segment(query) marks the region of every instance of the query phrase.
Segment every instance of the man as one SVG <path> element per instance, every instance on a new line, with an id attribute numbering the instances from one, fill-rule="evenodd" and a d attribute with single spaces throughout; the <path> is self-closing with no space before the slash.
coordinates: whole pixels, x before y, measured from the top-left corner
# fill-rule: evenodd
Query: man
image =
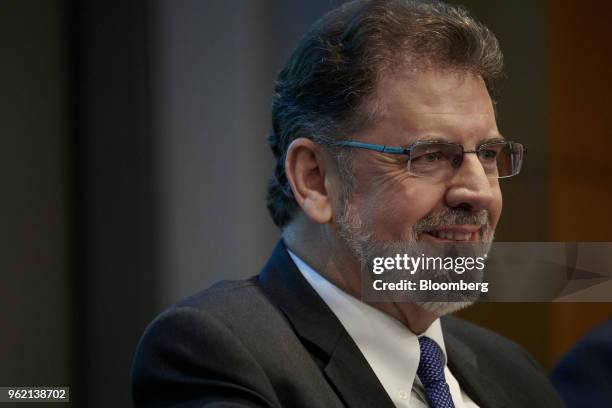
<path id="1" fill-rule="evenodd" d="M 446 315 L 467 304 L 463 302 L 363 302 L 361 288 L 362 269 L 376 256 L 408 249 L 414 243 L 490 242 L 501 213 L 502 201 L 498 178 L 517 175 L 522 159 L 522 145 L 504 140 L 497 129 L 490 91 L 502 71 L 502 55 L 494 35 L 461 8 L 436 2 L 366 0 L 347 3 L 318 21 L 302 40 L 278 77 L 273 107 L 273 133 L 268 139 L 277 162 L 268 193 L 268 207 L 274 221 L 282 230 L 282 238 L 261 274 L 245 281 L 219 283 L 162 313 L 148 328 L 138 348 L 132 373 L 135 406 L 228 407 L 441 407 L 562 406 L 557 395 L 535 361 L 517 345 L 486 330 Z"/>

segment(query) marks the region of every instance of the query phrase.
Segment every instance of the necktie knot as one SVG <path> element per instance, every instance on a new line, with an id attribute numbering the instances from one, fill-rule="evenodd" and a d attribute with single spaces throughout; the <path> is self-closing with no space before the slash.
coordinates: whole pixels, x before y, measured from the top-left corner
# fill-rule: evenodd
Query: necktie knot
<path id="1" fill-rule="evenodd" d="M 418 338 L 420 346 L 420 359 L 417 374 L 425 389 L 427 397 L 432 408 L 449 408 L 454 407 L 449 388 L 444 375 L 444 360 L 442 351 L 435 341 L 424 336 Z"/>

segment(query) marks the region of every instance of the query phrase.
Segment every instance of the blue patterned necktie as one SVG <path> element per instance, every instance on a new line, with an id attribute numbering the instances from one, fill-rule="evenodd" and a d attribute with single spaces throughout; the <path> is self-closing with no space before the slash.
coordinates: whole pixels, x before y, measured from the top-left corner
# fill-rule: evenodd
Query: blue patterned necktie
<path id="1" fill-rule="evenodd" d="M 425 389 L 427 398 L 432 408 L 454 408 L 454 404 L 452 400 L 449 388 L 444 376 L 444 367 L 442 351 L 435 341 L 424 336 L 418 338 L 420 346 L 420 359 L 417 374 Z"/>

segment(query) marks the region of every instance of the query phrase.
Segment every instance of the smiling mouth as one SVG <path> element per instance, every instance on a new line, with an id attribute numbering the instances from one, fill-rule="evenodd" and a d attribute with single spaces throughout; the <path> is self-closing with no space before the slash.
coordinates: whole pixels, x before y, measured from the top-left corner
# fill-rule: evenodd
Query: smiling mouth
<path id="1" fill-rule="evenodd" d="M 459 242 L 476 242 L 481 240 L 481 228 L 474 226 L 463 226 L 461 227 L 452 227 L 440 228 L 435 230 L 422 232 L 423 234 L 432 238 L 436 241 Z"/>

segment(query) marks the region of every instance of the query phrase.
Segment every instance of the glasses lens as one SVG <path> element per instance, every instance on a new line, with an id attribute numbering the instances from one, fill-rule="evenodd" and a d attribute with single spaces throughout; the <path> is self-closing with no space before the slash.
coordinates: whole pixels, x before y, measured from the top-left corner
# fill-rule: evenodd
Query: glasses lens
<path id="1" fill-rule="evenodd" d="M 452 144 L 440 143 L 431 142 L 433 143 L 420 143 L 412 147 L 408 169 L 411 174 L 424 177 L 441 178 L 452 176 L 457 165 L 461 163 L 463 152 L 461 146 Z"/>
<path id="2" fill-rule="evenodd" d="M 513 176 L 519 173 L 521 168 L 524 154 L 524 148 L 522 144 L 513 142 L 500 142 L 483 145 L 478 150 L 478 155 L 486 174 L 492 177 L 503 178 Z"/>

